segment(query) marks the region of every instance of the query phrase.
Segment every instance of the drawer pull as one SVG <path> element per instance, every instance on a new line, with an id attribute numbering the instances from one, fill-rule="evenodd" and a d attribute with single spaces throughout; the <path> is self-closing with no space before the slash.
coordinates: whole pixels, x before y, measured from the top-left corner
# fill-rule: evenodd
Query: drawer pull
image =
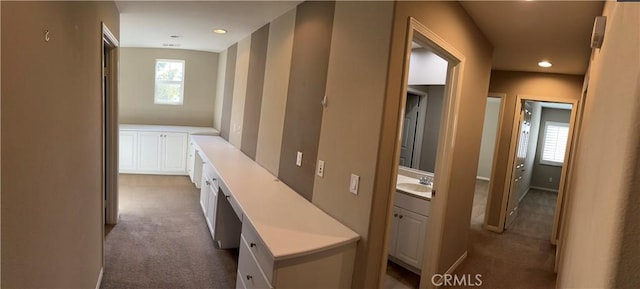
<path id="1" fill-rule="evenodd" d="M 250 248 L 251 246 L 252 248 L 257 246 L 256 243 L 251 242 L 250 244 Z"/>
<path id="2" fill-rule="evenodd" d="M 403 217 L 403 215 L 399 215 L 399 218 L 402 219 Z"/>
<path id="3" fill-rule="evenodd" d="M 251 275 L 247 275 L 246 278 L 248 280 L 250 280 L 254 277 Z"/>
<path id="4" fill-rule="evenodd" d="M 209 181 L 205 181 L 205 182 L 207 186 L 211 184 Z"/>
<path id="5" fill-rule="evenodd" d="M 395 212 L 393 216 L 395 217 L 398 217 L 398 214 L 396 213 Z"/>

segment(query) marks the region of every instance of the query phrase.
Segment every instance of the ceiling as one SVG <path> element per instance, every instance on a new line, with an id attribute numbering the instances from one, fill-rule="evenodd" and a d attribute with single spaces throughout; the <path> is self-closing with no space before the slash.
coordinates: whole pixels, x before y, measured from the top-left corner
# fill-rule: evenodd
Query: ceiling
<path id="1" fill-rule="evenodd" d="M 176 2 L 152 1 L 117 1 L 116 4 L 120 12 L 120 44 L 124 47 L 143 47 L 164 48 L 163 44 L 174 44 L 173 48 L 218 52 L 222 51 L 246 37 L 262 26 L 295 7 L 301 1 L 200 1 L 188 2 L 184 1 Z M 217 28 L 228 30 L 227 34 L 216 34 L 211 31 Z M 180 36 L 172 39 L 171 35 Z"/>
<path id="2" fill-rule="evenodd" d="M 590 44 L 591 33 L 595 17 L 601 15 L 603 7 L 603 2 L 588 1 L 464 1 L 460 3 L 494 46 L 493 69 L 500 70 L 545 72 L 583 75 L 586 71 L 591 51 Z M 547 60 L 553 62 L 553 68 L 541 68 L 536 65 L 540 60 Z"/>
<path id="3" fill-rule="evenodd" d="M 545 72 L 581 75 L 585 73 L 591 50 L 589 46 L 594 17 L 602 14 L 603 2 L 582 1 L 463 1 L 460 3 L 494 47 L 493 69 L 500 70 Z M 120 40 L 122 47 L 146 47 L 161 48 L 168 44 L 175 45 L 173 48 L 218 52 L 222 51 L 245 37 L 262 26 L 295 7 L 300 1 L 181 1 L 175 2 L 153 1 L 116 1 L 121 14 Z M 550 60 L 554 65 L 550 68 L 541 68 L 536 65 L 540 60 Z M 220 35 L 212 32 L 215 27 L 228 30 L 227 34 Z M 179 38 L 170 38 L 173 34 Z"/>

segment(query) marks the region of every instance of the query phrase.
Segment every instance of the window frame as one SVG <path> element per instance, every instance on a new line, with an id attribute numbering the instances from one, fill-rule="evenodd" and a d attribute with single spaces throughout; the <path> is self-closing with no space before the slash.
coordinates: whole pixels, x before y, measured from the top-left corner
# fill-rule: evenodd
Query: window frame
<path id="1" fill-rule="evenodd" d="M 569 123 L 553 121 L 545 121 L 544 129 L 543 134 L 543 139 L 541 145 L 542 147 L 540 151 L 539 162 L 540 164 L 552 166 L 563 166 L 566 158 L 566 145 L 568 144 L 569 132 Z M 547 131 L 549 126 L 563 127 L 567 128 L 567 139 L 565 143 L 565 154 L 563 160 L 560 162 L 548 160 L 544 160 L 544 154 L 545 146 L 547 138 Z"/>
<path id="2" fill-rule="evenodd" d="M 186 65 L 185 60 L 179 59 L 156 59 L 154 67 L 154 104 L 167 105 L 183 105 L 184 101 L 184 88 L 186 69 Z M 158 71 L 157 67 L 159 62 L 173 63 L 177 63 L 181 64 L 182 68 L 182 81 L 168 80 L 158 80 Z M 164 84 L 180 84 L 180 95 L 179 102 L 165 101 L 158 99 L 157 88 L 159 83 Z"/>

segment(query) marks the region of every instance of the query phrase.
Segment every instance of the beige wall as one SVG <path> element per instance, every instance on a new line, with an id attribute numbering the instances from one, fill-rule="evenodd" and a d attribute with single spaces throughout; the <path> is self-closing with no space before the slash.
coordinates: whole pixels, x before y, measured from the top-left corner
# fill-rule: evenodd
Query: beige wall
<path id="1" fill-rule="evenodd" d="M 489 97 L 485 109 L 485 113 L 483 125 L 483 130 L 481 142 L 480 156 L 479 161 L 477 175 L 480 178 L 490 179 L 490 175 L 492 169 L 494 152 L 499 122 L 500 111 L 502 102 L 501 98 L 493 97 Z"/>
<path id="2" fill-rule="evenodd" d="M 212 127 L 214 123 L 215 107 L 217 89 L 218 53 L 176 49 L 136 48 L 120 48 L 120 70 L 119 103 L 120 123 L 131 124 L 154 124 L 200 126 Z M 185 61 L 184 100 L 183 105 L 172 105 L 154 104 L 155 59 L 181 59 Z"/>
<path id="3" fill-rule="evenodd" d="M 290 72 L 295 24 L 296 14 L 296 10 L 294 9 L 270 23 L 270 27 L 265 72 L 265 76 L 257 146 L 256 157 L 256 161 L 276 176 L 278 175 L 285 115 L 288 91 L 289 76 Z"/>
<path id="4" fill-rule="evenodd" d="M 219 131 L 220 131 L 222 119 L 222 114 L 224 94 L 224 86 L 226 74 L 227 56 L 227 50 L 221 51 L 218 56 L 218 68 L 217 72 L 216 93 L 215 101 L 214 102 L 213 127 Z"/>
<path id="5" fill-rule="evenodd" d="M 398 114 L 401 110 L 402 100 L 402 77 L 408 18 L 414 17 L 464 55 L 466 60 L 458 115 L 465 116 L 458 119 L 457 129 L 453 151 L 451 185 L 438 194 L 448 194 L 447 213 L 441 242 L 440 261 L 435 271 L 444 272 L 468 249 L 468 234 L 479 152 L 484 111 L 476 108 L 485 107 L 489 82 L 492 52 L 492 47 L 458 2 L 395 2 L 395 16 L 391 48 L 391 54 L 385 102 L 385 111 L 383 116 L 382 137 L 378 154 L 376 181 L 370 228 L 370 240 L 380 240 L 380 243 L 372 244 L 368 253 L 371 260 L 363 287 L 375 287 L 383 274 L 378 261 L 387 257 L 379 255 L 384 251 L 382 240 L 386 237 L 386 228 L 384 224 L 390 213 L 391 195 L 395 181 L 389 178 L 395 173 L 397 164 Z M 424 286 L 429 282 L 430 276 L 425 276 Z"/>
<path id="6" fill-rule="evenodd" d="M 323 114 L 318 159 L 326 161 L 324 178 L 315 177 L 313 203 L 361 235 L 354 272 L 352 288 L 374 288 L 373 284 L 365 285 L 364 281 L 369 273 L 367 266 L 381 260 L 371 259 L 369 254 L 371 201 L 375 193 L 374 188 L 377 155 L 379 148 L 378 141 L 383 108 L 385 80 L 387 72 L 389 47 L 392 19 L 392 2 L 337 2 L 336 4 L 326 89 L 328 105 Z M 355 195 L 349 192 L 349 180 L 352 173 L 360 176 L 359 194 Z M 368 19 L 377 19 L 373 23 Z"/>
<path id="7" fill-rule="evenodd" d="M 562 235 L 561 245 L 564 250 L 560 258 L 560 269 L 557 283 L 559 288 L 639 288 L 640 249 L 639 208 L 640 184 L 638 180 L 640 136 L 640 118 L 638 114 L 640 110 L 640 6 L 635 3 L 606 2 L 604 12 L 607 17 L 606 32 L 602 48 L 594 50 L 591 61 L 590 77 L 576 152 L 575 163 L 570 185 L 565 231 Z"/>
<path id="8" fill-rule="evenodd" d="M 234 78 L 233 101 L 231 114 L 229 138 L 229 142 L 240 149 L 242 138 L 242 128 L 244 116 L 244 109 L 247 87 L 247 80 L 248 74 L 251 43 L 251 36 L 250 36 L 238 42 L 238 45 L 236 67 Z"/>
<path id="9" fill-rule="evenodd" d="M 3 2 L 1 19 L 2 49 L 2 146 L 2 225 L 1 229 L 2 239 L 2 287 L 7 288 L 95 288 L 103 262 L 102 177 L 101 136 L 101 20 L 119 37 L 119 14 L 113 2 Z M 45 28 L 51 32 L 51 40 L 45 43 L 42 32 Z"/>
<path id="10" fill-rule="evenodd" d="M 583 76 L 575 75 L 568 75 L 544 73 L 501 71 L 493 70 L 491 74 L 490 91 L 497 93 L 505 93 L 505 109 L 502 118 L 502 123 L 497 153 L 496 165 L 491 177 L 490 200 L 487 206 L 489 207 L 488 216 L 488 225 L 499 227 L 499 221 L 505 184 L 514 116 L 515 110 L 517 95 L 551 97 L 556 97 L 560 99 L 572 100 L 576 100 L 580 99 L 583 80 Z"/>

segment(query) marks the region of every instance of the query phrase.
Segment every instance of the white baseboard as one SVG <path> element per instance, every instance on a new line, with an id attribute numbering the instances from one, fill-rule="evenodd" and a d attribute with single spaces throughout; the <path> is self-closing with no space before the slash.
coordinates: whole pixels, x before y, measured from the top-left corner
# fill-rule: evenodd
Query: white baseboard
<path id="1" fill-rule="evenodd" d="M 486 181 L 490 181 L 490 178 L 478 176 L 477 175 L 476 179 Z"/>
<path id="2" fill-rule="evenodd" d="M 534 186 L 530 186 L 530 189 L 533 189 L 545 191 L 558 193 L 558 190 L 557 189 L 553 189 L 542 187 Z"/>
<path id="3" fill-rule="evenodd" d="M 97 283 L 95 288 L 98 289 L 100 289 L 101 284 L 103 276 L 103 269 L 105 268 L 101 268 L 98 278 Z"/>
<path id="4" fill-rule="evenodd" d="M 446 274 L 453 274 L 453 273 L 462 263 L 466 258 L 468 253 L 466 250 L 454 263 L 445 273 Z"/>

